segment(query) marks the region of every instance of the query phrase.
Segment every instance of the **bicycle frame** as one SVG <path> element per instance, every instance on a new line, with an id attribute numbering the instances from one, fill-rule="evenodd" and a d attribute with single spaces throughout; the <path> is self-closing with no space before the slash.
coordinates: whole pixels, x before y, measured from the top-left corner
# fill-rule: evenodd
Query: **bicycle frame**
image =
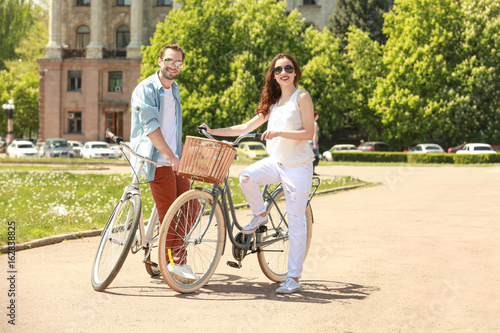
<path id="1" fill-rule="evenodd" d="M 139 231 L 137 249 L 132 253 L 137 253 L 142 248 L 148 248 L 148 250 L 144 257 L 144 263 L 153 248 L 148 245 L 156 243 L 158 239 L 154 239 L 154 221 L 159 218 L 155 204 L 152 209 L 147 228 L 145 226 L 145 221 L 143 215 L 143 211 L 141 206 L 140 219 L 138 229 Z M 126 198 L 126 193 L 136 193 L 141 195 L 141 193 L 139 177 L 142 171 L 145 161 L 152 163 L 158 166 L 163 166 L 169 164 L 158 163 L 138 154 L 130 147 L 123 142 L 123 138 L 112 135 L 109 137 L 114 140 L 117 144 L 126 149 L 132 154 L 138 158 L 139 158 L 139 164 L 135 171 L 131 165 L 133 173 L 133 180 L 125 189 L 120 200 L 122 203 Z"/>

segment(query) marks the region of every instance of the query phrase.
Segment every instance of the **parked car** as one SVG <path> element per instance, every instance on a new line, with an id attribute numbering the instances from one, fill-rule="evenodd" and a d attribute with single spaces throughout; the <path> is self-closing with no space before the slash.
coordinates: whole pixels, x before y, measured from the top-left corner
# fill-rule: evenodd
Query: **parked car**
<path id="1" fill-rule="evenodd" d="M 461 150 L 457 151 L 457 154 L 496 154 L 496 153 L 491 146 L 492 145 L 481 143 L 467 143 Z"/>
<path id="2" fill-rule="evenodd" d="M 16 158 L 31 157 L 36 157 L 38 156 L 38 152 L 35 147 L 33 143 L 29 141 L 13 141 L 7 148 L 7 155 L 10 157 Z"/>
<path id="3" fill-rule="evenodd" d="M 460 150 L 462 150 L 466 143 L 464 143 L 458 146 L 454 147 L 448 149 L 448 153 L 455 153 L 459 151 Z"/>
<path id="4" fill-rule="evenodd" d="M 120 158 L 125 160 L 129 160 L 130 158 L 130 154 L 131 154 L 129 150 L 120 146 L 121 153 Z M 131 143 L 129 142 L 123 142 L 129 147 L 131 147 Z"/>
<path id="5" fill-rule="evenodd" d="M 94 158 L 116 158 L 115 152 L 109 146 L 109 144 L 103 141 L 90 141 L 85 143 L 82 152 L 82 157 L 87 159 Z"/>
<path id="6" fill-rule="evenodd" d="M 109 147 L 114 151 L 115 157 L 116 158 L 121 158 L 122 156 L 122 148 L 117 144 L 110 144 Z"/>
<path id="7" fill-rule="evenodd" d="M 408 149 L 408 153 L 419 153 L 423 154 L 430 153 L 445 153 L 444 149 L 439 145 L 438 144 L 430 143 L 425 143 L 423 144 L 418 144 L 409 150 Z"/>
<path id="8" fill-rule="evenodd" d="M 75 152 L 70 146 L 67 140 L 62 138 L 48 138 L 44 143 L 41 149 L 43 156 L 48 157 L 75 157 Z"/>
<path id="9" fill-rule="evenodd" d="M 344 152 L 351 153 L 360 152 L 362 151 L 358 150 L 356 146 L 352 144 L 338 144 L 333 146 L 328 150 L 322 153 L 322 159 L 328 161 L 333 161 L 332 154 L 332 152 Z"/>
<path id="10" fill-rule="evenodd" d="M 2 153 L 6 151 L 6 143 L 5 141 L 0 139 L 0 153 Z"/>
<path id="11" fill-rule="evenodd" d="M 75 153 L 75 157 L 81 157 L 81 151 L 83 148 L 83 143 L 79 141 L 68 140 L 68 143 L 71 148 L 72 148 Z"/>
<path id="12" fill-rule="evenodd" d="M 267 151 L 265 146 L 262 142 L 254 141 L 249 141 L 241 143 L 238 147 L 237 156 L 238 159 L 249 160 L 255 160 L 264 158 L 268 156 Z"/>
<path id="13" fill-rule="evenodd" d="M 394 149 L 384 142 L 365 142 L 358 146 L 358 150 L 366 152 L 375 151 L 394 151 Z"/>

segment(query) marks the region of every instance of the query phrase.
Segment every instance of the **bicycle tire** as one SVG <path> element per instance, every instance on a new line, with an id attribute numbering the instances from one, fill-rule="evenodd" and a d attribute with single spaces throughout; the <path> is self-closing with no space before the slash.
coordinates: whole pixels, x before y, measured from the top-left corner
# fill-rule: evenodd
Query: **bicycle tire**
<path id="1" fill-rule="evenodd" d="M 105 290 L 112 282 L 120 270 L 129 252 L 135 237 L 140 217 L 141 209 L 141 197 L 137 194 L 127 193 L 124 201 L 118 203 L 109 218 L 101 234 L 101 240 L 93 263 L 91 280 L 94 290 L 99 291 Z"/>
<path id="2" fill-rule="evenodd" d="M 266 201 L 267 206 L 268 222 L 266 226 L 268 230 L 262 233 L 257 233 L 258 241 L 265 241 L 281 235 L 287 235 L 282 241 L 278 241 L 259 249 L 260 250 L 257 254 L 259 264 L 265 276 L 275 282 L 281 282 L 286 279 L 288 272 L 288 248 L 289 244 L 288 239 L 288 224 L 286 223 L 286 204 L 284 192 L 281 188 L 280 190 L 272 194 L 274 202 L 270 199 Z M 306 258 L 310 247 L 313 224 L 313 217 L 311 205 L 309 203 L 306 208 L 306 226 L 307 230 L 306 253 Z M 285 219 L 283 222 L 282 215 Z"/>
<path id="3" fill-rule="evenodd" d="M 169 209 L 163 221 L 160 231 L 158 250 L 160 269 L 163 278 L 170 288 L 180 293 L 192 293 L 204 286 L 209 280 L 217 267 L 223 250 L 225 226 L 220 205 L 216 202 L 211 194 L 201 190 L 190 190 L 179 196 Z M 187 266 L 196 277 L 191 280 L 185 279 L 168 271 L 170 267 L 176 269 L 183 269 Z M 213 205 L 215 205 L 213 218 L 209 219 Z M 174 259 L 181 260 L 176 264 Z M 190 239 L 186 238 L 186 231 Z M 170 248 L 170 256 L 168 251 Z"/>

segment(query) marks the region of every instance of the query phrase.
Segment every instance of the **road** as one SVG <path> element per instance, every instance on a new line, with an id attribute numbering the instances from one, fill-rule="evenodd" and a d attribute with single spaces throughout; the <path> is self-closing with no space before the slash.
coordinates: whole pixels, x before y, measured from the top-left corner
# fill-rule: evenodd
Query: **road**
<path id="1" fill-rule="evenodd" d="M 241 269 L 230 268 L 224 263 L 232 258 L 228 247 L 211 282 L 198 292 L 186 295 L 175 294 L 160 278 L 149 278 L 138 255 L 130 255 L 116 279 L 105 292 L 95 292 L 90 285 L 90 271 L 98 241 L 98 237 L 76 240 L 18 252 L 15 258 L 15 298 L 8 297 L 9 282 L 8 256 L 0 256 L 3 273 L 0 294 L 0 332 L 122 332 L 158 330 L 172 332 L 427 332 L 500 332 L 500 212 L 498 205 L 500 194 L 500 167 L 411 167 L 319 166 L 316 171 L 323 177 L 349 175 L 381 184 L 377 186 L 317 197 L 313 201 L 315 222 L 312 243 L 303 274 L 303 293 L 281 296 L 274 293 L 278 285 L 265 278 L 254 256 L 246 257 Z M 8 325 L 10 300 L 15 300 L 15 326 Z M 244 219 L 249 211 L 240 211 L 237 215 Z"/>

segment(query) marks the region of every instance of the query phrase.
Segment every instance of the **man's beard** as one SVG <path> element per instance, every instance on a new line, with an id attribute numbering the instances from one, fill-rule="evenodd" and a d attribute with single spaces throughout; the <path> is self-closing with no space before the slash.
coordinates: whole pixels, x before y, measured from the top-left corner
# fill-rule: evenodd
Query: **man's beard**
<path id="1" fill-rule="evenodd" d="M 178 75 L 178 73 L 174 74 L 167 73 L 169 72 L 165 69 L 166 70 L 162 70 L 161 72 L 164 78 L 165 78 L 169 80 L 174 80 Z"/>

